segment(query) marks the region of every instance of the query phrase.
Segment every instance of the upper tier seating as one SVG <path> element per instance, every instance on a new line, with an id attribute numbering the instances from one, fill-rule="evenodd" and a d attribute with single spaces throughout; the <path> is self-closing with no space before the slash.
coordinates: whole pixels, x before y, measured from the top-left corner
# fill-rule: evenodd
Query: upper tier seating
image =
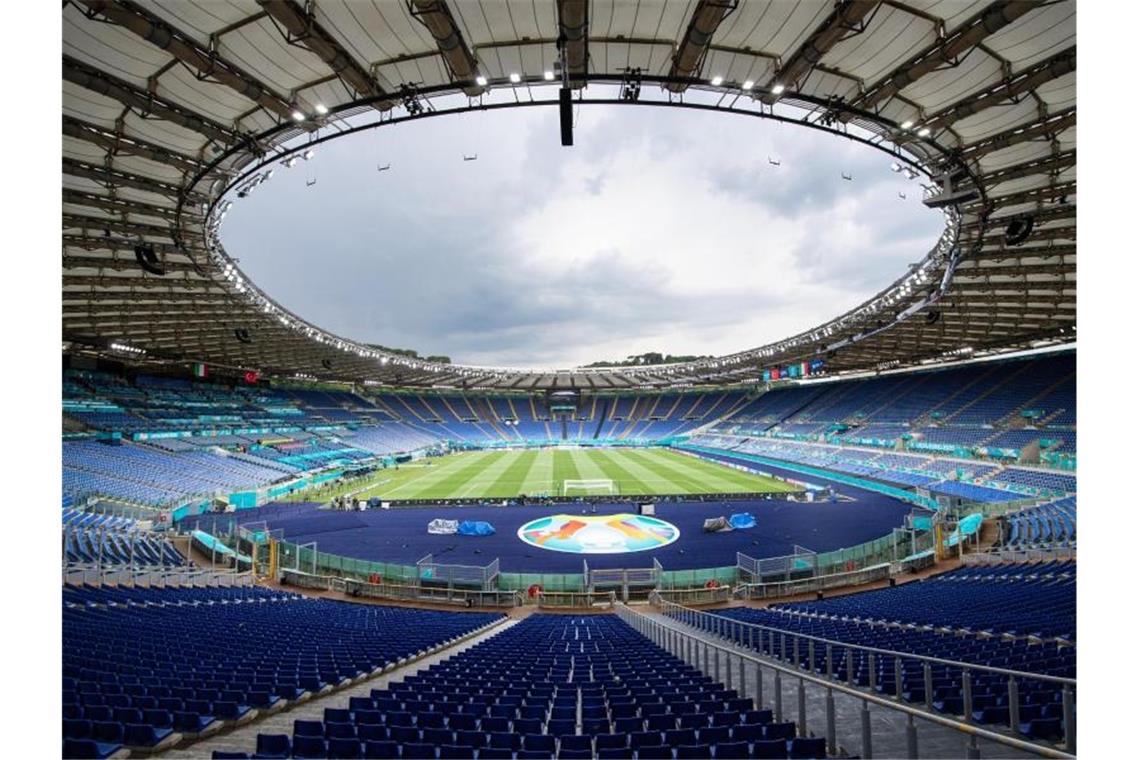
<path id="1" fill-rule="evenodd" d="M 651 643 L 613 615 L 572 616 L 535 614 L 473 647 L 389 686 L 373 690 L 369 698 L 353 698 L 345 709 L 326 709 L 323 721 L 294 721 L 292 736 L 260 734 L 257 747 L 291 747 L 294 757 L 365 757 L 446 758 L 589 758 L 672 757 L 673 747 L 684 757 L 750 757 L 758 750 L 766 757 L 824 757 L 823 740 L 797 736 L 795 723 L 774 723 L 771 710 L 755 710 L 752 702 Z"/>
<path id="2" fill-rule="evenodd" d="M 102 747 L 72 747 L 73 751 L 114 751 L 125 744 L 143 748 L 166 745 L 180 734 L 196 734 L 215 723 L 237 721 L 252 712 L 371 672 L 469 633 L 502 617 L 496 614 L 443 612 L 356 604 L 300 597 L 294 594 L 252 587 L 177 589 L 103 587 L 96 589 L 63 587 L 63 730 L 65 742 L 97 742 Z"/>

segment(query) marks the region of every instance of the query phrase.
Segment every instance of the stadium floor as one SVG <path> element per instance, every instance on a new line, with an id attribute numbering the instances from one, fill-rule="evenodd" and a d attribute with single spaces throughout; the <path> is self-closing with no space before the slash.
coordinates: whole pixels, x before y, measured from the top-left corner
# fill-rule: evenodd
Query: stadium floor
<path id="1" fill-rule="evenodd" d="M 737 551 L 759 558 L 790 554 L 796 544 L 821 553 L 879 538 L 900 526 L 911 507 L 894 499 L 860 490 L 855 501 L 792 503 L 780 499 L 747 501 L 658 503 L 656 515 L 678 527 L 681 535 L 675 542 L 658 549 L 622 554 L 568 554 L 529 546 L 516 536 L 520 525 L 547 514 L 581 514 L 586 505 L 574 504 L 511 507 L 473 506 L 431 506 L 349 512 L 318 510 L 315 504 L 274 504 L 237 516 L 240 523 L 266 521 L 270 529 L 283 529 L 286 540 L 296 543 L 316 542 L 319 551 L 366 560 L 412 564 L 430 553 L 440 562 L 483 566 L 498 558 L 502 572 L 581 573 L 583 558 L 596 569 L 649 567 L 655 557 L 667 571 L 735 565 Z M 427 534 L 427 523 L 434 518 L 490 521 L 497 533 L 484 537 Z M 703 520 L 738 512 L 751 512 L 757 519 L 757 528 L 721 533 L 703 533 Z M 234 515 L 217 516 L 203 515 L 195 519 L 204 530 L 225 532 Z M 633 511 L 630 504 L 597 504 L 598 515 Z"/>
<path id="2" fill-rule="evenodd" d="M 562 495 L 564 480 L 611 480 L 621 495 L 736 493 L 778 493 L 799 490 L 782 482 L 662 448 L 546 448 L 469 451 L 437 458 L 428 458 L 375 473 L 374 485 L 355 484 L 349 488 L 360 498 L 376 497 L 394 500 L 512 498 L 521 495 Z"/>

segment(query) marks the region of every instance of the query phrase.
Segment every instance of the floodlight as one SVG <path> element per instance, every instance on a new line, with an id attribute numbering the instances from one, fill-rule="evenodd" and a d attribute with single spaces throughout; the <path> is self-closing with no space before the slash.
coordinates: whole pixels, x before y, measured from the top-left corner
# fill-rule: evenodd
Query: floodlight
<path id="1" fill-rule="evenodd" d="M 295 121 L 300 122 L 304 120 L 305 118 L 304 114 L 299 110 L 294 110 L 291 115 Z"/>
<path id="2" fill-rule="evenodd" d="M 779 83 L 772 87 L 771 92 L 773 94 L 778 95 L 782 94 L 785 90 L 785 86 Z"/>
<path id="3" fill-rule="evenodd" d="M 516 84 L 520 82 L 521 78 L 519 74 L 513 72 L 509 74 L 509 80 L 512 84 Z"/>
<path id="4" fill-rule="evenodd" d="M 717 75 L 712 78 L 711 83 L 714 86 L 720 86 L 724 81 L 722 76 Z"/>
<path id="5" fill-rule="evenodd" d="M 309 148 L 303 152 L 302 156 L 306 161 L 311 159 L 313 157 L 314 153 L 313 149 Z"/>
<path id="6" fill-rule="evenodd" d="M 481 75 L 477 75 L 475 80 L 477 85 L 482 87 L 487 85 L 487 78 Z"/>
<path id="7" fill-rule="evenodd" d="M 753 80 L 745 80 L 741 88 L 747 91 L 752 89 L 755 84 Z"/>
<path id="8" fill-rule="evenodd" d="M 315 107 L 316 112 L 321 115 L 326 115 L 329 109 L 323 103 L 318 103 Z"/>
<path id="9" fill-rule="evenodd" d="M 918 131 L 918 135 L 921 137 L 926 137 L 930 135 L 930 129 L 926 127 L 923 128 Z"/>
<path id="10" fill-rule="evenodd" d="M 554 72 L 550 70 L 546 70 L 544 73 L 544 80 L 549 81 L 554 81 Z"/>
<path id="11" fill-rule="evenodd" d="M 905 130 L 909 130 L 913 126 L 914 122 L 911 120 L 906 120 L 899 126 Z"/>

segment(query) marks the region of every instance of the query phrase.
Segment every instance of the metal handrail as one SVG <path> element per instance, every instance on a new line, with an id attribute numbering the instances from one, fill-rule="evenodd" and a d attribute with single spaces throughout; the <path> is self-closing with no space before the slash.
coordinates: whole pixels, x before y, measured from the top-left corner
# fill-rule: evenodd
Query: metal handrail
<path id="1" fill-rule="evenodd" d="M 427 588 L 412 584 L 378 583 L 348 577 L 315 574 L 289 568 L 284 568 L 280 570 L 282 579 L 306 588 L 322 588 L 352 594 L 353 590 L 360 590 L 365 597 L 397 600 L 463 602 L 469 600 L 480 601 L 493 597 L 493 606 L 517 606 L 522 602 L 518 592 L 495 590 L 490 591 L 459 589 Z"/>
<path id="2" fill-rule="evenodd" d="M 917 732 L 913 722 L 916 717 L 960 732 L 971 738 L 966 752 L 968 757 L 979 757 L 976 739 L 980 738 L 1050 758 L 1075 758 L 1075 737 L 1067 731 L 1067 739 L 1072 736 L 1073 742 L 1067 741 L 1067 752 L 1024 740 L 979 726 L 923 710 L 870 693 L 845 684 L 760 658 L 737 648 L 726 647 L 675 627 L 667 626 L 623 604 L 618 606 L 617 613 L 621 619 L 655 643 L 669 650 L 668 636 L 681 636 L 691 640 L 697 646 L 706 646 L 706 666 L 708 647 L 725 654 L 728 674 L 731 678 L 731 657 L 736 656 L 740 661 L 740 672 L 743 676 L 743 661 L 750 661 L 758 668 L 768 668 L 776 672 L 776 702 L 778 709 L 782 698 L 779 675 L 784 674 L 800 681 L 800 716 L 801 734 L 806 723 L 803 684 L 808 683 L 824 688 L 827 693 L 827 741 L 829 754 L 836 754 L 835 723 L 833 691 L 862 700 L 864 715 L 862 723 L 864 757 L 871 757 L 871 724 L 867 710 L 868 703 L 908 715 L 907 731 L 908 757 L 917 757 Z M 1067 714 L 1066 729 L 1070 725 Z"/>
<path id="3" fill-rule="evenodd" d="M 565 592 L 557 591 L 540 591 L 536 597 L 536 603 L 538 607 L 559 608 L 594 608 L 599 602 L 612 609 L 615 605 L 617 600 L 616 591 L 605 591 L 587 592 L 569 591 Z M 570 603 L 559 603 L 564 599 Z"/>
<path id="4" fill-rule="evenodd" d="M 739 620 L 714 613 L 690 608 L 660 599 L 656 604 L 663 609 L 665 615 L 669 616 L 668 608 L 675 608 L 683 614 L 699 616 L 706 616 L 725 623 L 805 640 L 832 646 L 865 651 L 880 656 L 911 659 L 968 670 L 983 671 L 994 673 L 1009 677 L 1041 680 L 1076 687 L 1076 679 L 1013 670 L 983 664 L 952 660 L 926 655 L 902 652 L 835 640 Z M 711 628 L 714 633 L 721 634 Z"/>

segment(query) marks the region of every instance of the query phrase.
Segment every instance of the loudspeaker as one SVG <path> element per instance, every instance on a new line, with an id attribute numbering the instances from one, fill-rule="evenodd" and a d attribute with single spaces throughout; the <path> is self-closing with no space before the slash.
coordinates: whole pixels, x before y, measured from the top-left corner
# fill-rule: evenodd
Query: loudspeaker
<path id="1" fill-rule="evenodd" d="M 925 320 L 927 325 L 931 325 L 936 324 L 940 320 L 941 316 L 940 311 L 936 310 L 932 310 L 926 314 Z"/>
<path id="2" fill-rule="evenodd" d="M 322 367 L 327 370 L 331 370 L 333 366 L 331 360 L 327 359 L 324 359 L 321 361 Z"/>
<path id="3" fill-rule="evenodd" d="M 1008 246 L 1015 246 L 1019 245 L 1025 241 L 1033 230 L 1034 220 L 1032 216 L 1026 216 L 1014 219 L 1007 227 L 1005 234 L 1005 244 Z"/>
<path id="4" fill-rule="evenodd" d="M 246 344 L 252 343 L 252 339 L 247 328 L 235 328 L 233 332 L 236 339 L 240 342 Z"/>
<path id="5" fill-rule="evenodd" d="M 893 588 L 897 585 L 896 583 L 896 579 L 892 576 L 889 580 L 889 586 Z"/>
<path id="6" fill-rule="evenodd" d="M 159 260 L 152 244 L 148 243 L 137 243 L 134 248 L 136 259 L 141 268 L 145 271 L 158 276 L 165 276 L 165 271 L 161 266 Z"/>
<path id="7" fill-rule="evenodd" d="M 559 99 L 560 127 L 561 127 L 561 146 L 573 146 L 573 114 L 572 93 L 571 89 L 567 87 L 560 88 Z"/>

